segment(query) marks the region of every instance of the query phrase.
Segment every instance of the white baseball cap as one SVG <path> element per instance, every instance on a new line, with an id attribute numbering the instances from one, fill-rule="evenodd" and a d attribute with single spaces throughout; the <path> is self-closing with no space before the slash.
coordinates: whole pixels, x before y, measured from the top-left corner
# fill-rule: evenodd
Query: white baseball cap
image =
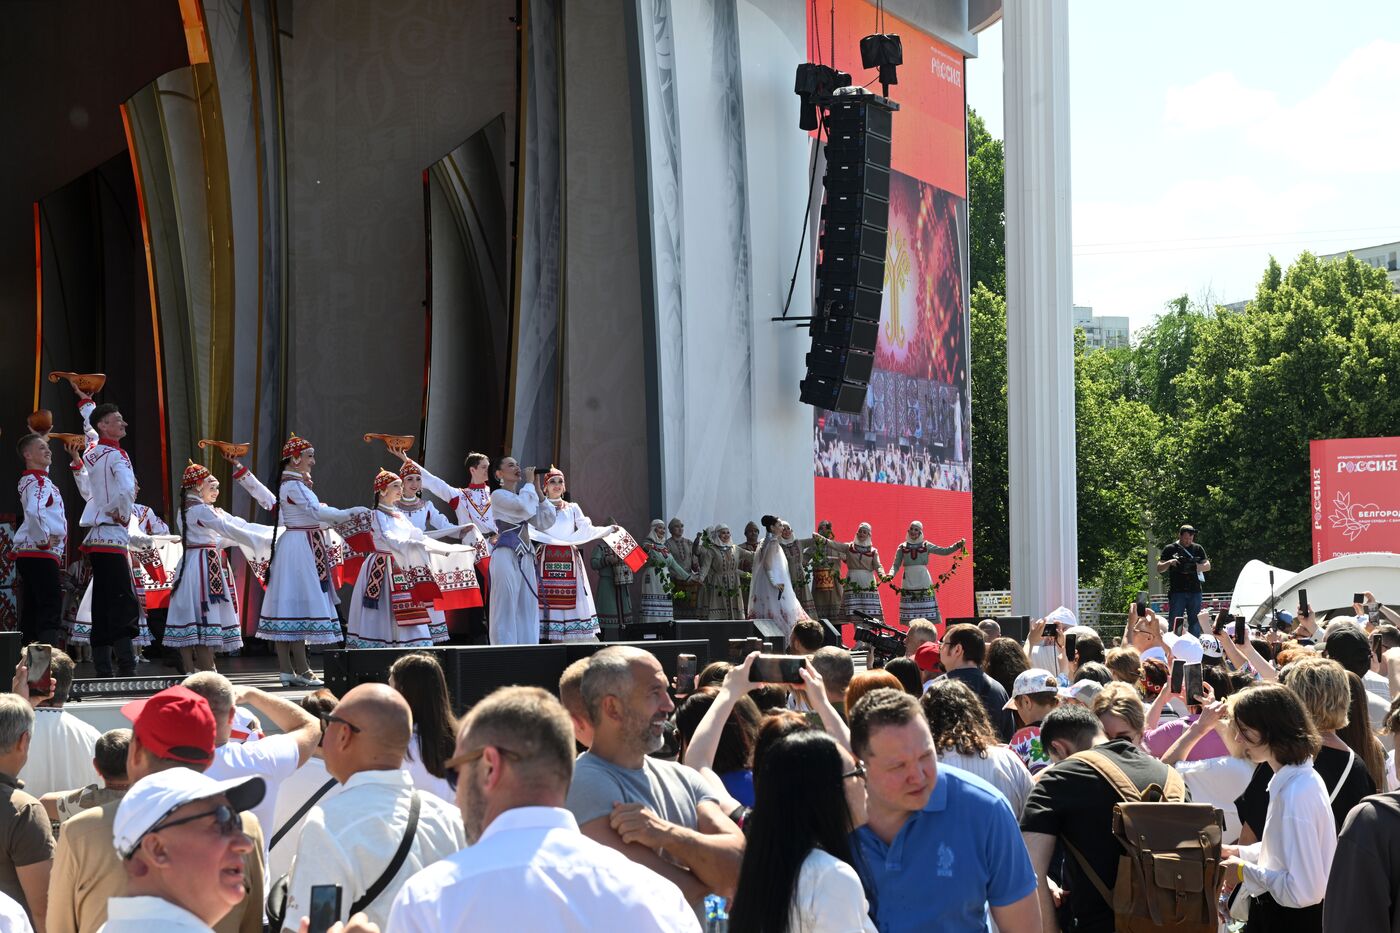
<path id="1" fill-rule="evenodd" d="M 1091 705 L 1094 699 L 1103 689 L 1103 685 L 1097 681 L 1086 679 L 1080 679 L 1067 688 L 1063 688 L 1058 691 L 1062 697 L 1076 700 L 1086 706 Z"/>
<path id="2" fill-rule="evenodd" d="M 1011 696 L 1004 705 L 1004 709 L 1015 709 L 1014 699 L 1019 696 L 1035 694 L 1057 692 L 1060 684 L 1054 674 L 1045 669 L 1031 668 L 1019 673 L 1014 681 Z"/>
<path id="3" fill-rule="evenodd" d="M 1201 663 L 1203 655 L 1203 649 L 1201 641 L 1195 636 L 1188 632 L 1178 636 L 1171 633 L 1164 635 L 1164 640 L 1170 649 L 1173 660 L 1181 660 L 1187 663 Z"/>
<path id="4" fill-rule="evenodd" d="M 146 776 L 132 785 L 120 802 L 113 827 L 113 844 L 122 859 L 129 858 L 144 837 L 173 811 L 186 804 L 223 795 L 227 797 L 232 808 L 240 812 L 251 809 L 263 800 L 267 788 L 263 778 L 255 776 L 218 781 L 202 773 L 181 767 L 175 767 Z"/>
<path id="5" fill-rule="evenodd" d="M 1066 607 L 1060 606 L 1050 613 L 1045 618 L 1046 622 L 1056 622 L 1060 623 L 1063 631 L 1067 631 L 1077 625 L 1077 618 L 1074 613 Z"/>
<path id="6" fill-rule="evenodd" d="M 1223 650 L 1219 641 L 1213 634 L 1203 633 L 1199 639 L 1202 652 L 1205 657 L 1218 658 L 1223 658 Z"/>

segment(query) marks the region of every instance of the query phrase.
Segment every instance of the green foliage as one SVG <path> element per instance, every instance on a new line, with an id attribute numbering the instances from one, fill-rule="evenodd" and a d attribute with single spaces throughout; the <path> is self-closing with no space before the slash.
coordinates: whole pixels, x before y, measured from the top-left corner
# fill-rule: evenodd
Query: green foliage
<path id="1" fill-rule="evenodd" d="M 1004 153 L 1002 141 L 991 137 L 981 117 L 968 108 L 968 157 L 970 265 L 971 285 L 984 285 L 997 294 L 1005 295 Z"/>
<path id="2" fill-rule="evenodd" d="M 1009 587 L 1009 554 L 1006 307 L 1004 297 L 980 283 L 973 290 L 970 306 L 972 403 L 973 517 L 975 550 L 973 562 L 975 586 L 982 589 L 1000 589 Z"/>

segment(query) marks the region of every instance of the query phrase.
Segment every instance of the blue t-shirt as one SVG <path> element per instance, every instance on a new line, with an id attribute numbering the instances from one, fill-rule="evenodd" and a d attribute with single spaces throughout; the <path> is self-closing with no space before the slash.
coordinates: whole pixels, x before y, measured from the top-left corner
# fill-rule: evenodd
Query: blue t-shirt
<path id="1" fill-rule="evenodd" d="M 856 865 L 871 901 L 872 916 L 880 933 L 909 933 L 913 931 L 988 931 L 988 906 L 1004 907 L 1035 892 L 1037 881 L 1016 820 L 1005 798 L 991 785 L 971 773 L 939 763 L 936 786 L 924 809 L 910 816 L 889 847 L 867 826 L 856 829 L 852 837 L 859 854 Z"/>
<path id="2" fill-rule="evenodd" d="M 728 794 L 741 804 L 750 808 L 754 806 L 755 794 L 753 784 L 753 772 L 749 768 L 718 775 Z"/>

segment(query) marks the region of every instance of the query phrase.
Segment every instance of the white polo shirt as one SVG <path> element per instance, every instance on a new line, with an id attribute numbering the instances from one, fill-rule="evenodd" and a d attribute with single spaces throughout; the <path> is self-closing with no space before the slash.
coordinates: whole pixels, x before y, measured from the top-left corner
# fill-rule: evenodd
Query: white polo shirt
<path id="1" fill-rule="evenodd" d="M 108 920 L 98 929 L 97 933 L 151 933 L 156 930 L 166 933 L 213 933 L 212 929 L 194 914 L 162 898 L 151 896 L 136 896 L 132 897 L 111 897 L 108 902 Z"/>
<path id="2" fill-rule="evenodd" d="M 642 930 L 700 932 L 697 916 L 675 884 L 617 851 L 583 836 L 570 810 L 550 807 L 520 807 L 503 812 L 494 819 L 474 845 L 421 871 L 404 885 L 393 905 L 387 928 L 395 933 L 440 933 L 475 930 L 626 931 Z"/>
<path id="3" fill-rule="evenodd" d="M 51 792 L 77 789 L 101 781 L 92 763 L 96 744 L 102 733 L 77 717 L 61 709 L 41 706 L 35 709 L 35 719 L 28 760 L 18 776 L 24 781 L 26 791 L 37 798 Z"/>

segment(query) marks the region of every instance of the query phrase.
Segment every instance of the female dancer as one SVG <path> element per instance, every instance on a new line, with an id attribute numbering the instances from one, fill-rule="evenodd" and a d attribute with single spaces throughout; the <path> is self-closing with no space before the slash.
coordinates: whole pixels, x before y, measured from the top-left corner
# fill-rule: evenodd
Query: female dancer
<path id="1" fill-rule="evenodd" d="M 424 481 L 421 468 L 405 455 L 403 464 L 399 472 L 402 483 L 402 494 L 396 506 L 420 532 L 451 527 L 452 523 L 433 504 L 421 496 Z M 427 610 L 430 636 L 434 644 L 446 643 L 450 638 L 444 611 L 429 606 Z"/>
<path id="2" fill-rule="evenodd" d="M 654 519 L 651 523 L 649 534 L 638 543 L 647 552 L 648 560 L 639 573 L 641 585 L 639 622 L 668 624 L 674 621 L 674 604 L 668 593 L 662 574 L 667 574 L 674 588 L 684 590 L 688 595 L 699 583 L 700 577 L 679 563 L 671 553 L 666 536 L 667 525 L 660 519 Z"/>
<path id="3" fill-rule="evenodd" d="M 842 621 L 843 588 L 840 570 L 840 555 L 828 544 L 834 535 L 830 521 L 823 520 L 818 526 L 815 534 L 805 542 L 805 558 L 812 575 L 812 594 L 813 608 L 809 611 L 814 617 L 825 618 L 838 624 Z"/>
<path id="4" fill-rule="evenodd" d="M 363 506 L 341 511 L 321 503 L 312 491 L 311 469 L 316 465 L 315 449 L 309 441 L 293 434 L 283 446 L 277 507 L 280 513 L 272 541 L 266 586 L 256 636 L 275 643 L 283 686 L 318 687 L 324 684 L 311 670 L 306 653 L 306 643 L 333 644 L 342 641 L 341 623 L 335 607 L 338 601 L 332 581 L 330 561 L 323 529 L 371 511 Z"/>
<path id="5" fill-rule="evenodd" d="M 565 475 L 553 466 L 546 475 L 543 484 L 546 505 L 553 515 L 553 524 L 534 535 L 534 540 L 542 545 L 538 557 L 540 576 L 540 598 L 543 641 L 550 642 L 594 641 L 601 632 L 587 573 L 578 546 L 617 530 L 618 526 L 595 526 L 577 504 L 563 499 L 566 489 Z"/>
<path id="6" fill-rule="evenodd" d="M 750 597 L 747 608 L 747 618 L 752 619 L 770 619 L 782 628 L 785 640 L 789 636 L 798 621 L 809 618 L 794 590 L 787 558 L 778 533 L 784 527 L 791 531 L 787 523 L 779 518 L 769 522 L 765 516 L 765 525 L 770 528 L 770 533 L 763 541 L 754 559 Z"/>
<path id="7" fill-rule="evenodd" d="M 183 473 L 179 524 L 184 555 L 173 588 L 166 619 L 165 646 L 178 649 L 186 672 L 197 670 L 215 670 L 214 651 L 236 651 L 242 647 L 237 588 L 224 550 L 237 545 L 250 554 L 265 555 L 271 544 L 273 527 L 247 522 L 215 506 L 221 485 L 205 466 L 190 462 Z M 225 458 L 234 468 L 233 477 L 262 508 L 270 510 L 276 506 L 276 497 L 236 459 L 225 454 Z"/>
<path id="8" fill-rule="evenodd" d="M 514 457 L 500 458 L 492 472 L 500 485 L 491 495 L 491 507 L 498 534 L 492 553 L 488 622 L 491 644 L 538 644 L 540 640 L 540 607 L 538 572 L 529 530 L 531 526 L 539 530 L 549 529 L 555 522 L 556 510 L 548 501 L 541 498 L 534 482 L 534 467 L 522 469 Z"/>
<path id="9" fill-rule="evenodd" d="M 841 612 L 841 622 L 854 623 L 858 617 L 853 614 L 859 612 L 883 622 L 883 615 L 878 590 L 879 583 L 890 579 L 883 569 L 878 550 L 873 546 L 871 525 L 863 522 L 858 526 L 855 538 L 852 542 L 842 543 L 824 537 L 818 532 L 813 539 L 822 542 L 825 547 L 841 556 L 847 568 Z"/>
<path id="10" fill-rule="evenodd" d="M 432 644 L 428 623 L 431 596 L 413 584 L 415 580 L 431 579 L 426 575 L 427 555 L 423 548 L 424 536 L 397 506 L 405 485 L 398 475 L 381 469 L 374 480 L 376 506 L 370 521 L 374 552 L 368 555 L 359 568 L 347 617 L 346 648 L 427 647 Z"/>
<path id="11" fill-rule="evenodd" d="M 930 544 L 924 537 L 922 521 L 912 521 L 908 529 L 906 541 L 899 545 L 890 573 L 892 577 L 902 567 L 904 571 L 900 586 L 900 622 L 906 626 L 914 618 L 925 618 L 938 625 L 941 618 L 931 575 L 928 569 L 931 555 L 948 556 L 958 553 L 965 544 L 965 538 L 946 548 Z"/>

